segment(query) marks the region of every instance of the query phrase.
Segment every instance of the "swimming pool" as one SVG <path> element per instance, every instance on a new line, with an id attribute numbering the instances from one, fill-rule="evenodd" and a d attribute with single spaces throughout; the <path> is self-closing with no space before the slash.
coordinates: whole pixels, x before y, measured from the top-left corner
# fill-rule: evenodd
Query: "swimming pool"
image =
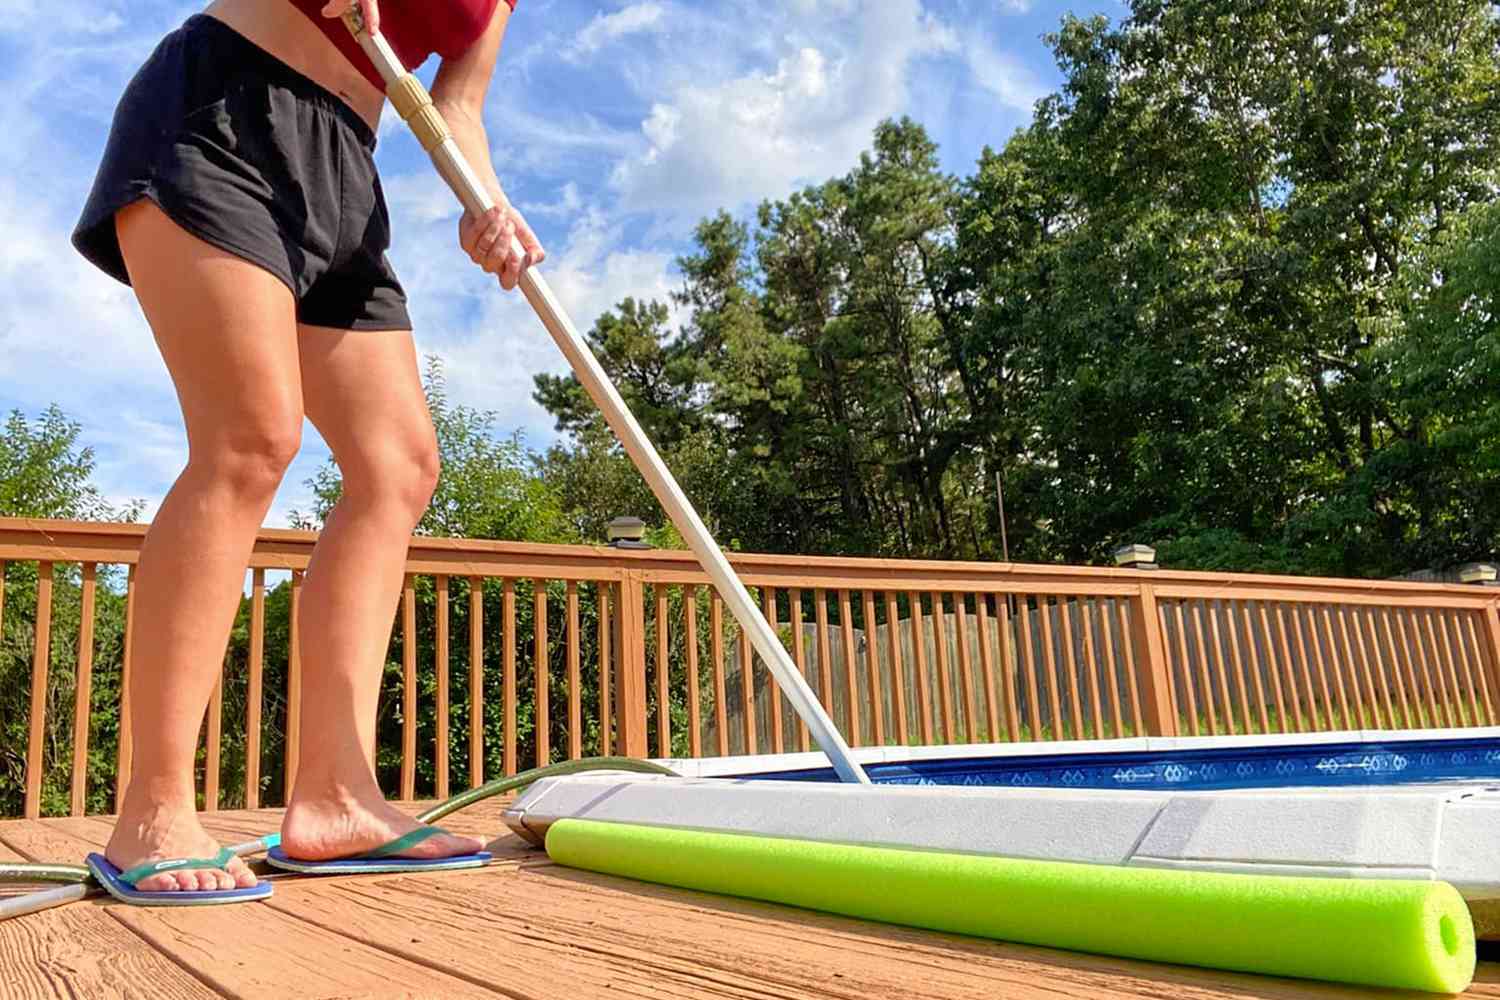
<path id="1" fill-rule="evenodd" d="M 1171 749 L 1111 749 L 1057 754 L 976 756 L 966 753 L 949 757 L 877 761 L 865 765 L 869 778 L 878 785 L 937 785 L 969 787 L 1208 790 L 1314 787 L 1378 786 L 1456 781 L 1500 782 L 1500 737 L 1393 740 L 1383 733 L 1378 740 L 1238 746 L 1221 744 Z M 832 767 L 768 771 L 752 770 L 733 776 L 762 780 L 836 782 Z"/>

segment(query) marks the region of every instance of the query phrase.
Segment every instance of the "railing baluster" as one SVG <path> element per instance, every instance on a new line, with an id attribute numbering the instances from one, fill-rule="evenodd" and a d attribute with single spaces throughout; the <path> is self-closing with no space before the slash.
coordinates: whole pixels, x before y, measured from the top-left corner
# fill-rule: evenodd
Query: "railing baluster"
<path id="1" fill-rule="evenodd" d="M 1256 731 L 1252 723 L 1250 695 L 1243 657 L 1240 648 L 1236 618 L 1236 602 L 1232 600 L 1225 600 L 1222 606 L 1225 623 L 1225 634 L 1230 654 L 1230 659 L 1240 696 L 1241 719 L 1244 732 L 1248 734 Z M 1264 701 L 1257 697 L 1257 704 L 1264 710 Z M 1262 721 L 1262 733 L 1267 728 Z"/>
<path id="2" fill-rule="evenodd" d="M 1352 623 L 1351 632 L 1356 645 L 1357 655 L 1364 683 L 1371 705 L 1371 714 L 1375 721 L 1375 728 L 1381 728 L 1385 725 L 1381 711 L 1381 690 L 1383 686 L 1383 678 L 1378 679 L 1382 682 L 1377 685 L 1377 672 L 1373 667 L 1365 644 L 1359 609 L 1354 606 L 1346 610 Z M 1386 691 L 1385 708 L 1389 711 L 1390 707 L 1388 693 Z"/>
<path id="3" fill-rule="evenodd" d="M 265 569 L 253 569 L 252 577 L 251 617 L 249 639 L 246 723 L 245 807 L 252 810 L 259 808 L 263 692 L 265 610 Z"/>
<path id="4" fill-rule="evenodd" d="M 1020 627 L 1022 654 L 1024 661 L 1028 700 L 1028 719 L 1030 723 L 1030 741 L 1039 741 L 1044 739 L 1040 713 L 1040 697 L 1037 678 L 1036 660 L 1031 625 L 1032 614 L 1027 597 L 1022 595 L 1018 603 L 1017 612 L 1020 618 Z M 1043 611 L 1042 598 L 1037 597 L 1037 612 Z"/>
<path id="5" fill-rule="evenodd" d="M 1265 645 L 1264 672 L 1271 680 L 1274 701 L 1278 718 L 1278 727 L 1281 733 L 1288 733 L 1290 728 L 1290 718 L 1285 706 L 1280 672 L 1277 667 L 1268 612 L 1265 602 L 1256 601 L 1256 610 L 1260 623 L 1260 635 L 1264 640 Z M 1249 608 L 1247 603 L 1245 611 L 1247 630 L 1251 640 L 1249 650 L 1253 663 L 1253 676 L 1260 677 L 1262 673 L 1258 644 L 1254 642 L 1253 631 L 1249 627 Z"/>
<path id="6" fill-rule="evenodd" d="M 435 758 L 435 794 L 438 799 L 447 799 L 450 794 L 449 726 L 450 698 L 449 660 L 450 656 L 449 615 L 449 576 L 437 575 L 435 582 L 436 599 L 435 618 L 435 650 L 436 698 L 434 748 Z"/>
<path id="7" fill-rule="evenodd" d="M 597 642 L 599 659 L 598 672 L 600 716 L 599 727 L 600 755 L 611 756 L 613 743 L 612 738 L 613 725 L 611 700 L 612 688 L 612 657 L 610 648 L 612 633 L 610 622 L 610 586 L 601 580 L 596 585 L 596 599 L 598 611 Z"/>
<path id="8" fill-rule="evenodd" d="M 1000 680 L 1004 687 L 1003 703 L 1005 707 L 1007 729 L 1009 740 L 1014 743 L 1020 741 L 1020 717 L 1017 697 L 1018 669 L 1009 608 L 1011 594 L 996 594 L 997 630 L 999 638 L 1000 670 Z"/>
<path id="9" fill-rule="evenodd" d="M 718 754 L 726 757 L 729 753 L 727 708 L 726 704 L 727 694 L 725 675 L 725 660 L 723 644 L 723 613 L 722 600 L 716 588 L 711 591 L 710 616 L 711 648 L 713 662 L 714 708 Z"/>
<path id="10" fill-rule="evenodd" d="M 1397 685 L 1404 723 L 1407 728 L 1413 728 L 1413 717 L 1411 701 L 1416 695 L 1416 682 L 1414 668 L 1409 656 L 1403 657 L 1398 649 L 1391 624 L 1390 609 L 1382 607 L 1380 611 L 1380 622 L 1391 663 L 1391 673 Z M 1411 697 L 1408 696 L 1408 682 L 1410 682 Z M 1401 669 L 1404 661 L 1405 672 Z"/>
<path id="11" fill-rule="evenodd" d="M 741 672 L 742 733 L 744 737 L 745 753 L 753 755 L 759 753 L 755 697 L 754 658 L 747 630 L 737 622 L 736 648 Z"/>
<path id="12" fill-rule="evenodd" d="M 205 809 L 212 812 L 218 809 L 221 760 L 224 671 L 222 666 L 208 705 L 206 732 L 204 795 Z"/>
<path id="13" fill-rule="evenodd" d="M 1451 698 L 1448 678 L 1444 668 L 1433 622 L 1434 615 L 1431 609 L 1424 609 L 1422 616 L 1428 641 L 1428 647 L 1432 652 L 1433 671 L 1437 676 L 1443 704 L 1444 713 L 1448 726 L 1455 727 L 1459 724 L 1455 707 L 1457 703 L 1456 690 Z"/>
<path id="14" fill-rule="evenodd" d="M 1308 732 L 1304 718 L 1303 709 L 1304 700 L 1296 681 L 1295 666 L 1292 656 L 1285 614 L 1285 605 L 1281 602 L 1276 602 L 1275 607 L 1281 670 L 1284 674 L 1297 732 Z"/>
<path id="15" fill-rule="evenodd" d="M 924 613 L 919 592 L 913 591 L 908 594 L 917 688 L 917 711 L 923 745 L 933 745 L 933 723 L 929 682 L 928 663 L 926 653 L 923 619 Z"/>
<path id="16" fill-rule="evenodd" d="M 1097 604 L 1092 608 L 1085 598 L 1078 598 L 1078 605 L 1080 618 L 1084 659 L 1084 667 L 1090 695 L 1090 704 L 1092 712 L 1094 739 L 1104 739 L 1104 718 L 1100 692 L 1098 662 L 1095 655 L 1093 632 Z"/>
<path id="17" fill-rule="evenodd" d="M 846 718 L 846 737 L 851 747 L 859 747 L 863 745 L 859 707 L 857 660 L 849 590 L 840 588 L 837 593 L 842 641 L 842 655 L 845 671 L 845 690 L 847 707 Z"/>
<path id="18" fill-rule="evenodd" d="M 476 788 L 484 783 L 483 708 L 483 580 L 479 577 L 469 577 L 469 694 L 468 698 L 469 728 L 469 775 L 471 788 Z"/>
<path id="19" fill-rule="evenodd" d="M 517 658 L 516 597 L 513 577 L 505 577 L 502 583 L 502 627 L 503 637 L 502 654 L 504 730 L 503 764 L 506 777 L 517 774 Z"/>
<path id="20" fill-rule="evenodd" d="M 1000 729 L 993 650 L 990 641 L 989 594 L 975 593 L 977 626 L 979 639 L 978 644 L 984 693 L 987 742 L 998 742 L 1000 738 Z"/>
<path id="21" fill-rule="evenodd" d="M 654 584 L 656 645 L 655 688 L 657 712 L 657 756 L 665 759 L 671 756 L 670 703 L 669 679 L 670 675 L 670 638 L 668 628 L 669 594 L 665 583 Z"/>
<path id="22" fill-rule="evenodd" d="M 534 617 L 533 622 L 534 735 L 535 743 L 535 762 L 537 767 L 546 767 L 551 761 L 550 732 L 550 646 L 548 636 L 548 606 L 546 580 L 539 578 L 533 578 Z"/>
<path id="23" fill-rule="evenodd" d="M 1472 652 L 1473 673 L 1476 677 L 1483 704 L 1483 721 L 1491 726 L 1497 723 L 1487 677 L 1487 647 L 1481 641 L 1475 622 L 1476 615 L 1471 612 L 1463 616 L 1462 621 L 1468 632 L 1469 648 Z M 1402 692 L 1403 708 L 1406 701 Z"/>
<path id="24" fill-rule="evenodd" d="M 1199 653 L 1199 676 L 1202 698 L 1207 710 L 1211 735 L 1219 735 L 1216 702 L 1212 681 L 1212 663 L 1203 628 L 1203 609 L 1201 601 L 1194 601 L 1191 605 L 1191 615 L 1195 639 Z"/>
<path id="25" fill-rule="evenodd" d="M 55 568 L 52 562 L 39 562 L 37 573 L 37 605 L 32 666 L 28 748 L 26 762 L 24 813 L 26 819 L 40 818 L 41 794 L 44 767 L 43 758 L 46 698 L 50 658 L 50 635 Z"/>
<path id="26" fill-rule="evenodd" d="M 1239 676 L 1239 691 L 1250 701 L 1250 686 L 1256 690 L 1256 716 L 1260 721 L 1260 733 L 1271 733 L 1271 721 L 1266 713 L 1266 697 L 1265 682 L 1260 675 L 1260 664 L 1241 654 L 1239 636 L 1243 636 L 1248 655 L 1256 649 L 1256 637 L 1250 627 L 1250 605 L 1242 601 L 1230 601 L 1226 608 L 1229 619 L 1230 648 L 1235 656 L 1235 671 Z M 1245 732 L 1254 732 L 1248 717 L 1245 721 Z M 1236 606 L 1239 610 L 1239 622 L 1234 621 Z M 1246 660 L 1250 660 L 1250 670 L 1245 670 Z"/>
<path id="27" fill-rule="evenodd" d="M 83 563 L 82 568 L 82 579 L 79 640 L 75 690 L 75 709 L 73 739 L 73 760 L 70 811 L 73 816 L 85 816 L 88 774 L 88 749 L 90 730 L 92 676 L 97 566 L 93 563 Z M 0 578 L 3 578 L 3 563 L 0 563 Z M 3 624 L 0 624 L 0 636 L 3 636 Z M 4 580 L 0 579 L 0 590 Z"/>
<path id="28" fill-rule="evenodd" d="M 968 636 L 967 612 L 964 593 L 954 591 L 951 596 L 953 600 L 957 658 L 957 667 L 959 675 L 959 695 L 963 702 L 963 713 L 965 728 L 965 742 L 971 743 L 978 742 L 976 735 L 978 731 L 976 698 L 974 687 L 972 656 L 969 649 Z"/>
<path id="29" fill-rule="evenodd" d="M 942 592 L 932 593 L 934 645 L 935 657 L 939 681 L 939 704 L 945 743 L 952 744 L 957 742 L 955 713 L 953 703 L 953 693 L 947 646 L 947 624 Z"/>
<path id="30" fill-rule="evenodd" d="M 1336 608 L 1331 612 L 1339 625 L 1339 634 L 1344 650 L 1344 658 L 1346 669 L 1354 695 L 1356 717 L 1360 729 L 1371 728 L 1367 721 L 1367 700 L 1358 666 L 1344 609 Z"/>
<path id="31" fill-rule="evenodd" d="M 1208 619 L 1209 631 L 1214 669 L 1218 682 L 1220 701 L 1222 705 L 1225 729 L 1229 734 L 1234 734 L 1234 710 L 1229 685 L 1229 669 L 1223 653 L 1223 645 L 1219 610 L 1200 602 Z"/>
<path id="32" fill-rule="evenodd" d="M 789 593 L 794 662 L 799 672 L 806 679 L 807 673 L 802 601 L 802 591 L 798 588 L 792 588 Z M 806 723 L 798 716 L 798 747 L 803 753 L 810 749 L 810 735 Z"/>
<path id="33" fill-rule="evenodd" d="M 577 760 L 583 756 L 582 746 L 581 651 L 580 606 L 577 580 L 569 580 L 566 585 L 566 608 L 567 618 L 566 629 L 568 705 L 568 759 Z"/>
<path id="34" fill-rule="evenodd" d="M 1445 651 L 1449 656 L 1456 676 L 1462 675 L 1461 686 L 1466 687 L 1468 692 L 1469 725 L 1479 725 L 1481 717 L 1477 693 L 1477 685 L 1474 680 L 1462 642 L 1461 632 L 1453 612 L 1447 610 L 1439 611 L 1443 625 L 1443 635 Z M 1450 637 L 1457 639 L 1457 643 L 1450 643 Z"/>
<path id="35" fill-rule="evenodd" d="M 697 606 L 699 586 L 685 586 L 683 596 L 686 661 L 689 738 L 689 753 L 692 758 L 702 757 L 701 732 L 701 711 L 699 669 L 699 652 L 697 622 Z"/>
<path id="36" fill-rule="evenodd" d="M 1315 731 L 1320 728 L 1319 721 L 1321 713 L 1326 711 L 1330 728 L 1332 724 L 1332 711 L 1325 683 L 1323 690 L 1324 699 L 1320 708 L 1315 695 L 1312 672 L 1304 633 L 1303 608 L 1299 605 L 1292 605 L 1291 610 L 1292 625 L 1296 642 L 1297 656 L 1300 663 L 1304 688 L 1306 692 L 1312 720 L 1312 727 Z"/>
<path id="37" fill-rule="evenodd" d="M 1102 660 L 1107 669 L 1107 684 L 1110 700 L 1110 716 L 1113 727 L 1113 736 L 1119 738 L 1124 736 L 1123 713 L 1118 673 L 1121 658 L 1119 650 L 1126 642 L 1116 645 L 1111 618 L 1107 605 L 1096 600 L 1095 605 L 1099 621 L 1101 639 L 1108 648 L 1107 655 Z"/>
<path id="38" fill-rule="evenodd" d="M 819 687 L 824 709 L 831 718 L 835 715 L 831 641 L 829 633 L 826 592 L 821 588 L 815 588 L 814 596 L 815 628 L 819 667 Z"/>
<path id="39" fill-rule="evenodd" d="M 1329 605 L 1319 605 L 1317 611 L 1320 615 L 1323 627 L 1321 642 L 1316 635 L 1314 645 L 1318 652 L 1320 670 L 1324 665 L 1324 646 L 1332 663 L 1332 670 L 1343 729 L 1348 730 L 1353 728 L 1347 698 L 1346 688 L 1337 655 L 1337 647 L 1334 636 Z"/>
<path id="40" fill-rule="evenodd" d="M 1127 671 L 1137 732 L 1142 735 L 1177 735 L 1179 731 L 1178 713 L 1165 635 L 1165 607 L 1159 606 L 1153 585 L 1141 583 L 1138 587 L 1136 600 L 1131 604 L 1127 620 L 1124 602 L 1119 605 L 1122 627 L 1129 626 L 1125 636 Z M 1140 698 L 1143 692 L 1145 713 Z"/>
<path id="41" fill-rule="evenodd" d="M 1179 669 L 1170 672 L 1168 677 L 1175 677 L 1180 673 L 1182 680 L 1181 689 L 1184 694 L 1191 733 L 1195 736 L 1200 735 L 1200 723 L 1195 688 L 1191 673 L 1191 665 L 1187 640 L 1185 605 L 1187 601 L 1178 601 L 1173 604 L 1177 641 Z"/>
<path id="42" fill-rule="evenodd" d="M 1072 712 L 1072 731 L 1075 739 L 1085 739 L 1083 704 L 1081 698 L 1077 659 L 1073 639 L 1073 627 L 1070 607 L 1071 599 L 1061 596 L 1056 599 L 1060 620 L 1061 643 L 1064 654 L 1063 661 Z"/>
<path id="43" fill-rule="evenodd" d="M 1387 678 L 1384 662 L 1380 654 L 1379 638 L 1374 626 L 1373 612 L 1368 609 L 1356 609 L 1356 630 L 1360 635 L 1362 648 L 1368 646 L 1369 663 L 1376 679 L 1380 695 L 1380 703 L 1384 708 L 1386 723 L 1391 729 L 1397 728 L 1398 724 Z"/>
<path id="44" fill-rule="evenodd" d="M 1413 688 L 1419 725 L 1424 728 L 1441 724 L 1434 687 L 1426 659 L 1422 652 L 1420 634 L 1413 609 L 1405 609 L 1403 613 L 1398 614 L 1395 619 L 1404 657 L 1408 663 L 1413 665 Z"/>
<path id="45" fill-rule="evenodd" d="M 130 564 L 127 569 L 125 633 L 123 641 L 120 686 L 121 694 L 117 754 L 115 800 L 115 812 L 120 809 L 128 786 L 133 763 L 132 720 L 130 689 L 135 610 L 135 564 Z"/>
<path id="46" fill-rule="evenodd" d="M 1057 661 L 1053 623 L 1054 603 L 1045 596 L 1039 596 L 1038 601 L 1041 626 L 1043 659 L 1045 666 L 1049 704 L 1052 714 L 1052 740 L 1065 739 L 1063 711 L 1061 699 L 1060 674 Z"/>
<path id="47" fill-rule="evenodd" d="M 291 609 L 289 625 L 288 705 L 283 797 L 285 803 L 290 801 L 294 787 L 300 759 L 301 681 L 300 633 L 299 620 L 303 572 L 293 571 L 291 579 Z"/>
<path id="48" fill-rule="evenodd" d="M 909 741 L 905 693 L 906 685 L 900 637 L 898 604 L 895 592 L 885 591 L 886 633 L 891 670 L 894 723 L 897 743 L 905 747 Z"/>
<path id="49" fill-rule="evenodd" d="M 402 756 L 400 774 L 400 798 L 405 801 L 415 800 L 416 733 L 418 709 L 417 700 L 417 649 L 415 579 L 410 573 L 404 579 L 402 625 L 403 648 L 402 723 Z"/>
<path id="50" fill-rule="evenodd" d="M 785 752 L 783 728 L 782 693 L 774 675 L 768 667 L 766 672 L 769 709 L 769 720 L 773 753 L 779 754 Z M 772 586 L 762 586 L 762 610 L 767 621 L 779 637 L 779 630 L 776 591 Z"/>

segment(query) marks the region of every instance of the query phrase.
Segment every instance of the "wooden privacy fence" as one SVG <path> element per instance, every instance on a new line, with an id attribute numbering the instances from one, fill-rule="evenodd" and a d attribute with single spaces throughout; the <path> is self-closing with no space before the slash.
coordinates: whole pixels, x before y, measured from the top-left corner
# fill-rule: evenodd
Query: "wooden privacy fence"
<path id="1" fill-rule="evenodd" d="M 731 558 L 817 694 L 853 746 L 1482 725 L 1493 725 L 1500 688 L 1500 590 L 1454 585 L 984 563 L 740 555 Z M 503 771 L 594 753 L 698 756 L 808 750 L 808 735 L 689 553 L 417 537 L 411 543 L 392 642 L 380 752 L 393 793 L 449 795 L 456 770 L 470 786 Z M 82 814 L 94 795 L 88 763 L 103 754 L 117 795 L 130 775 L 129 704 L 103 705 L 93 692 L 96 602 L 104 594 L 124 607 L 123 640 L 108 688 L 120 692 L 133 668 L 128 656 L 133 572 L 144 531 L 142 526 L 0 519 L 0 640 L 13 659 L 29 638 L 30 696 L 25 748 L 3 748 L 24 774 L 23 812 L 40 815 L 46 781 L 68 786 L 54 810 Z M 302 704 L 296 609 L 315 534 L 266 529 L 259 536 L 249 568 L 242 659 L 232 663 L 240 710 L 226 721 L 222 682 L 207 712 L 202 760 L 204 803 L 256 806 L 287 792 L 295 778 Z M 52 613 L 64 587 L 77 624 L 61 635 Z M 111 746 L 90 745 L 101 714 L 117 712 Z M 232 783 L 223 783 L 221 744 L 244 758 Z M 268 646 L 268 607 L 284 608 L 286 626 Z M 13 590 L 34 588 L 5 609 L 6 566 Z M 267 572 L 290 577 L 268 589 Z M 70 701 L 55 681 L 70 676 Z"/>

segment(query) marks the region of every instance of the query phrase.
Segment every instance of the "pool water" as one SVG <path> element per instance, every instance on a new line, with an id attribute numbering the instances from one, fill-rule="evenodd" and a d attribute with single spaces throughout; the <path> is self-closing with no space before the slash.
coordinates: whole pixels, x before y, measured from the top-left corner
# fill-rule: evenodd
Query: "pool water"
<path id="1" fill-rule="evenodd" d="M 1413 741 L 1320 743 L 1299 745 L 1224 747 L 1078 754 L 957 757 L 866 764 L 865 769 L 872 782 L 884 785 L 927 785 L 1101 789 L 1210 790 L 1299 787 L 1330 787 L 1496 781 L 1500 785 L 1500 738 Z M 741 774 L 745 779 L 831 782 L 839 780 L 831 768 Z"/>

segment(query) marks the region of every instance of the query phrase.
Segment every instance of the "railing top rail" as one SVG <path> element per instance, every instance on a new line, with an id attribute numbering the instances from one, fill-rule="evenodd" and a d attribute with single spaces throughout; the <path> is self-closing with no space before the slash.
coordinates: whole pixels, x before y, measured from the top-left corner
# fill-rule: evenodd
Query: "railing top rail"
<path id="1" fill-rule="evenodd" d="M 1382 600 L 1479 608 L 1500 600 L 1500 593 L 1461 584 L 1165 570 L 1142 570 L 1018 563 L 733 553 L 728 557 L 748 584 L 784 587 L 841 587 L 852 589 L 1047 593 L 1130 597 L 1148 585 L 1165 598 L 1378 602 Z M 408 572 L 465 576 L 617 581 L 631 575 L 650 583 L 701 584 L 708 583 L 691 552 L 414 536 L 408 554 Z M 135 563 L 147 525 L 0 517 L 0 560 L 25 561 Z M 260 530 L 250 564 L 253 569 L 305 570 L 317 536 L 315 532 L 267 528 Z"/>

